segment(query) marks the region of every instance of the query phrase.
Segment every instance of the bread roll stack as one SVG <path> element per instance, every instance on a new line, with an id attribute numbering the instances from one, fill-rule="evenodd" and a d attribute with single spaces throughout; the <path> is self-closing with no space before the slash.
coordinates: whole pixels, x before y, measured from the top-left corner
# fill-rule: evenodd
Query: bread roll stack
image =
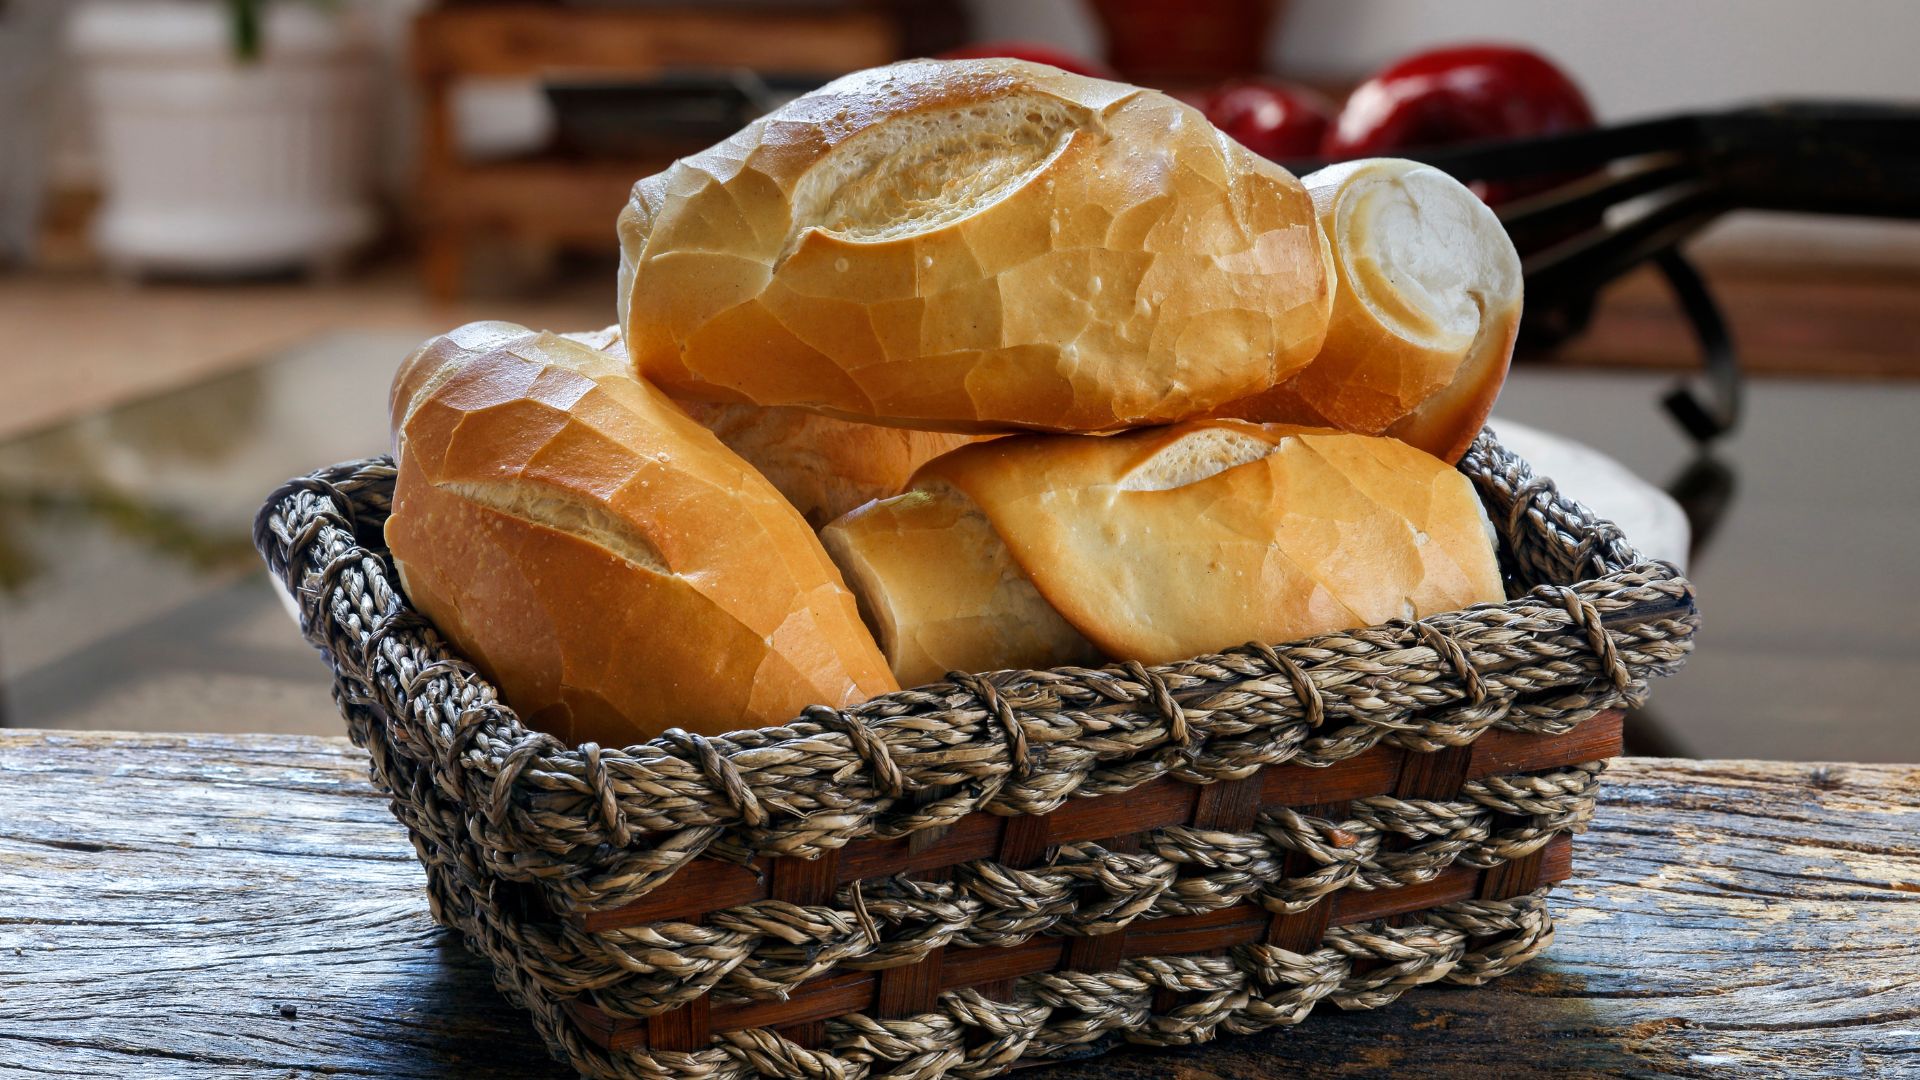
<path id="1" fill-rule="evenodd" d="M 400 370 L 392 401 L 399 479 L 387 537 L 412 601 L 496 682 L 528 721 L 571 741 L 632 742 L 674 724 L 712 732 L 789 720 L 809 704 L 841 705 L 959 671 L 1180 659 L 1253 641 L 1279 642 L 1502 598 L 1491 530 L 1468 482 L 1450 467 L 1480 428 L 1504 375 L 1521 306 L 1519 262 L 1493 214 L 1453 179 L 1408 161 L 1354 161 L 1300 180 L 1227 139 L 1193 109 L 1156 92 L 1015 61 L 914 61 L 847 76 L 637 185 L 620 219 L 619 327 L 568 338 L 479 323 L 430 342 Z"/>

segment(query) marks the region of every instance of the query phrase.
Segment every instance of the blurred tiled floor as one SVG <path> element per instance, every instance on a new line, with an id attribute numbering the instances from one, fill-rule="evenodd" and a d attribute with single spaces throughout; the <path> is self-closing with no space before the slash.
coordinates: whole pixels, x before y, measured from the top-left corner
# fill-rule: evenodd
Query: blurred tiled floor
<path id="1" fill-rule="evenodd" d="M 6 344 L 0 352 L 0 438 L 44 426 L 62 418 L 153 393 L 258 360 L 262 355 L 341 330 L 378 331 L 418 339 L 476 318 L 504 319 L 554 329 L 598 328 L 614 322 L 614 274 L 610 262 L 605 274 L 570 273 L 546 284 L 530 297 L 475 298 L 450 306 L 430 303 L 406 266 L 382 266 L 338 283 L 314 284 L 296 281 L 215 285 L 179 283 L 122 284 L 88 271 L 0 274 L 0 322 Z"/>
<path id="2" fill-rule="evenodd" d="M 334 461 L 382 453 L 386 445 L 385 392 L 391 369 L 418 337 L 411 331 L 330 333 L 172 390 L 0 443 L 0 726 L 328 733 L 337 730 L 322 663 L 294 630 L 248 540 L 251 518 L 266 493 L 282 480 Z"/>

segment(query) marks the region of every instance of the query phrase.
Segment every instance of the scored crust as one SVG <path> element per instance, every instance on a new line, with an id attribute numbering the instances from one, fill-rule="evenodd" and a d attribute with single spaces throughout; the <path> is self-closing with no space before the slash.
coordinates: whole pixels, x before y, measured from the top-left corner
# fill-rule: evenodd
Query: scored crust
<path id="1" fill-rule="evenodd" d="M 401 367 L 392 397 L 399 478 L 385 533 L 410 599 L 495 682 L 528 722 L 571 742 L 628 745 L 675 726 L 711 733 L 788 721 L 809 704 L 846 705 L 896 688 L 848 592 L 806 523 L 767 482 L 655 389 L 629 376 L 617 359 L 556 336 L 494 322 L 469 326 L 430 341 Z"/>
<path id="2" fill-rule="evenodd" d="M 803 407 L 849 419 L 948 431 L 1101 430 L 1180 419 L 1271 387 L 1318 352 L 1333 297 L 1329 254 L 1300 181 L 1217 132 L 1198 111 L 1162 94 L 1015 60 L 913 61 L 850 75 L 783 107 L 721 144 L 637 183 L 621 219 L 621 321 L 636 369 L 676 397 Z"/>
<path id="3" fill-rule="evenodd" d="M 906 494 L 858 511 L 827 529 L 829 550 L 846 571 L 897 670 L 922 674 L 993 641 L 1009 648 L 991 666 L 1027 667 L 1081 638 L 1107 657 L 1167 663 L 1251 641 L 1278 642 L 1504 599 L 1491 526 L 1467 479 L 1441 461 L 1395 440 L 1313 429 L 1216 419 L 1111 436 L 1020 436 L 960 449 L 923 467 Z M 1038 642 L 1018 636 L 1034 617 L 1004 577 L 1020 577 L 1078 637 L 1050 633 Z M 947 529 L 945 544 L 918 531 L 913 522 L 935 515 L 921 504 L 934 503 L 948 519 L 979 514 L 991 530 Z M 992 598 L 992 603 L 955 604 L 949 597 Z"/>

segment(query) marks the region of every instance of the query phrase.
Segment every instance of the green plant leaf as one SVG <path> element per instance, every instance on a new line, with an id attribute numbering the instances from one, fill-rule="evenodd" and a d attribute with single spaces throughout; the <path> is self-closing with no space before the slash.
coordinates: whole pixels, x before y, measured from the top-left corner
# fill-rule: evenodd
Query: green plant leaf
<path id="1" fill-rule="evenodd" d="M 231 42 L 235 59 L 242 63 L 252 63 L 259 59 L 262 47 L 261 32 L 262 0 L 227 0 L 230 16 Z"/>

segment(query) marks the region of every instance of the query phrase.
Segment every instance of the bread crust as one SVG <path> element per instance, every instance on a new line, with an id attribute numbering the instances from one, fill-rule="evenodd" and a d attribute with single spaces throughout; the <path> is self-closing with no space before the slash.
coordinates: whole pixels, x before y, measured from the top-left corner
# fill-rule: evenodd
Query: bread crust
<path id="1" fill-rule="evenodd" d="M 1195 110 L 1162 94 L 1015 60 L 913 61 L 850 75 L 787 105 L 721 144 L 637 183 L 621 218 L 621 322 L 637 370 L 676 397 L 798 407 L 865 422 L 950 431 L 1095 431 L 1181 419 L 1272 387 L 1318 352 L 1333 298 L 1329 254 L 1300 181 L 1222 135 Z"/>
<path id="2" fill-rule="evenodd" d="M 400 368 L 393 398 L 398 479 L 386 536 L 410 599 L 494 681 L 525 720 L 572 743 L 632 744 L 674 726 L 712 733 L 787 721 L 809 704 L 845 705 L 897 688 L 841 580 L 805 522 L 767 482 L 655 389 L 629 376 L 617 359 L 553 335 L 495 322 L 469 326 L 429 341 Z"/>
<path id="3" fill-rule="evenodd" d="M 1326 426 L 1368 435 L 1392 435 L 1451 463 L 1459 459 L 1487 419 L 1506 374 L 1522 311 L 1522 276 L 1518 256 L 1497 219 L 1467 188 L 1431 167 L 1400 159 L 1364 159 L 1329 167 L 1304 178 L 1333 257 L 1335 293 L 1328 331 L 1320 353 L 1302 370 L 1270 390 L 1217 411 L 1218 415 L 1261 421 Z"/>
<path id="4" fill-rule="evenodd" d="M 977 640 L 1016 641 L 1013 629 L 960 624 L 952 631 L 923 616 L 950 595 L 993 596 L 1000 583 L 968 579 L 987 573 L 1022 576 L 1066 623 L 1108 658 L 1169 663 L 1251 641 L 1278 642 L 1504 599 L 1492 531 L 1468 480 L 1441 461 L 1395 440 L 1313 429 L 1213 419 L 1110 436 L 1018 436 L 957 450 L 927 465 L 895 505 L 924 497 L 978 509 L 1009 557 L 942 547 L 889 522 L 875 528 L 871 506 L 834 525 L 858 540 L 866 566 L 849 576 L 866 609 L 895 611 L 894 640 L 912 635 L 914 648 L 925 654 L 963 653 Z M 980 612 L 987 621 L 1021 622 L 1019 605 L 999 603 Z M 1030 655 L 1010 653 L 993 666 L 1027 666 Z M 843 544 L 829 543 L 832 553 L 847 566 Z"/>
<path id="5" fill-rule="evenodd" d="M 861 612 L 878 640 L 894 674 L 904 687 L 935 682 L 954 670 L 969 673 L 1007 668 L 1038 669 L 1099 663 L 1099 650 L 1048 605 L 1017 565 L 991 525 L 964 494 L 948 486 L 928 484 L 917 490 L 864 505 L 822 529 L 821 540 L 861 602 Z"/>
<path id="6" fill-rule="evenodd" d="M 882 426 L 839 419 L 797 408 L 769 407 L 678 399 L 675 403 L 763 475 L 816 529 L 868 502 L 900 493 L 916 470 L 927 461 L 970 442 L 989 437 Z M 627 356 L 617 327 L 563 335 L 625 361 Z"/>
<path id="7" fill-rule="evenodd" d="M 956 448 L 989 436 L 911 430 L 849 421 L 794 408 L 681 401 L 686 412 L 766 477 L 816 529 L 868 502 L 900 493 L 920 465 Z"/>

